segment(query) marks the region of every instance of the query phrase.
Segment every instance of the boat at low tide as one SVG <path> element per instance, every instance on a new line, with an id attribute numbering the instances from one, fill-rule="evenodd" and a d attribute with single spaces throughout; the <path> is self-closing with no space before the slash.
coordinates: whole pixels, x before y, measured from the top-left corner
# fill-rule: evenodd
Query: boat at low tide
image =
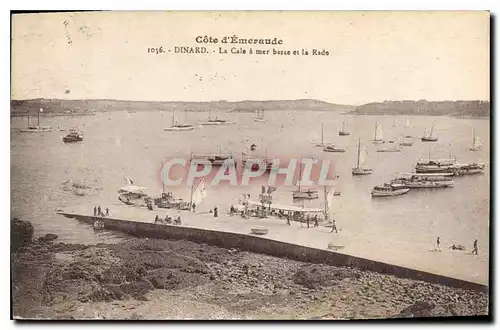
<path id="1" fill-rule="evenodd" d="M 373 170 L 369 168 L 362 168 L 361 166 L 365 161 L 367 157 L 367 154 L 366 149 L 361 147 L 360 139 L 358 139 L 358 145 L 357 162 L 356 167 L 352 169 L 352 175 L 369 175 L 373 173 Z"/>

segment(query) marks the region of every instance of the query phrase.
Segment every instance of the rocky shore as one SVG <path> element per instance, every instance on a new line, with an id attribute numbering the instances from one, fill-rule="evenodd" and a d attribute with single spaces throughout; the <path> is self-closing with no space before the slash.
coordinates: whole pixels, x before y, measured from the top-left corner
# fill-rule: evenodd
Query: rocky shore
<path id="1" fill-rule="evenodd" d="M 488 315 L 488 294 L 399 278 L 350 268 L 300 262 L 236 250 L 232 250 L 191 242 L 133 238 L 118 244 L 81 245 L 57 243 L 55 235 L 47 235 L 41 238 L 33 239 L 17 234 L 25 240 L 12 251 L 12 279 L 13 313 L 15 318 L 98 319 L 363 319 L 417 317 Z"/>

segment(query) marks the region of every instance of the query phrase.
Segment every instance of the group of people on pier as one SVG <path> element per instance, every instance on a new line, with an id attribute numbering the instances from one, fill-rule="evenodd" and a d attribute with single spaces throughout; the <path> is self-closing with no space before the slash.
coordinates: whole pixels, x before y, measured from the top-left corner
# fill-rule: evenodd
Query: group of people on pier
<path id="1" fill-rule="evenodd" d="M 164 219 L 163 219 L 157 215 L 156 214 L 154 221 L 155 224 L 159 224 L 157 223 L 164 224 L 168 224 L 181 225 L 181 218 L 179 214 L 176 218 L 171 217 L 168 215 L 166 215 Z"/>
<path id="2" fill-rule="evenodd" d="M 105 209 L 105 214 L 102 210 L 100 205 L 96 206 L 94 206 L 94 216 L 109 216 L 109 209 L 107 206 Z"/>

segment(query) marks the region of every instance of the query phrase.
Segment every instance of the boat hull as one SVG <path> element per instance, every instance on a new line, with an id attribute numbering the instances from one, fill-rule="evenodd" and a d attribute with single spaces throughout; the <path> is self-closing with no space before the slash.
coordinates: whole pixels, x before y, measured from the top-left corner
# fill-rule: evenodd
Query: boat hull
<path id="1" fill-rule="evenodd" d="M 407 193 L 410 189 L 408 188 L 403 188 L 405 189 L 400 189 L 392 191 L 375 191 L 375 190 L 371 192 L 371 196 L 374 197 L 389 197 L 402 195 Z"/>
<path id="2" fill-rule="evenodd" d="M 317 191 L 313 191 L 309 192 L 305 191 L 294 191 L 293 194 L 293 199 L 309 199 L 307 200 L 318 199 L 319 197 L 319 195 Z"/>
<path id="3" fill-rule="evenodd" d="M 438 138 L 434 137 L 422 137 L 421 140 L 423 142 L 437 142 L 438 140 Z"/>
<path id="4" fill-rule="evenodd" d="M 164 128 L 164 131 L 191 131 L 195 129 L 195 127 L 194 126 L 191 126 L 187 127 L 172 127 Z"/>
<path id="5" fill-rule="evenodd" d="M 373 174 L 373 170 L 371 169 L 353 168 L 352 171 L 352 175 L 368 175 Z"/>
<path id="6" fill-rule="evenodd" d="M 407 142 L 403 142 L 399 144 L 401 145 L 399 146 L 412 146 L 413 144 L 414 143 Z"/>
<path id="7" fill-rule="evenodd" d="M 386 142 L 383 140 L 373 140 L 373 144 L 383 144 Z"/>
<path id="8" fill-rule="evenodd" d="M 401 149 L 380 149 L 378 150 L 376 151 L 378 152 L 401 152 Z"/>
<path id="9" fill-rule="evenodd" d="M 351 134 L 348 132 L 339 132 L 338 135 L 341 136 L 347 136 Z"/>

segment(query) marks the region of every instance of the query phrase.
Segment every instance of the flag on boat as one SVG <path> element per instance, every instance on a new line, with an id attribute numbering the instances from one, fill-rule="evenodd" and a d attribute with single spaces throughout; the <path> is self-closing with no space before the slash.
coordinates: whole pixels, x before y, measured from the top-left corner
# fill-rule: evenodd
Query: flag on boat
<path id="1" fill-rule="evenodd" d="M 198 205 L 202 202 L 205 197 L 206 197 L 208 188 L 208 182 L 206 177 L 199 182 L 193 191 L 192 200 L 192 202 Z"/>
<path id="2" fill-rule="evenodd" d="M 278 189 L 275 187 L 268 187 L 268 189 L 267 193 L 270 194 Z"/>

